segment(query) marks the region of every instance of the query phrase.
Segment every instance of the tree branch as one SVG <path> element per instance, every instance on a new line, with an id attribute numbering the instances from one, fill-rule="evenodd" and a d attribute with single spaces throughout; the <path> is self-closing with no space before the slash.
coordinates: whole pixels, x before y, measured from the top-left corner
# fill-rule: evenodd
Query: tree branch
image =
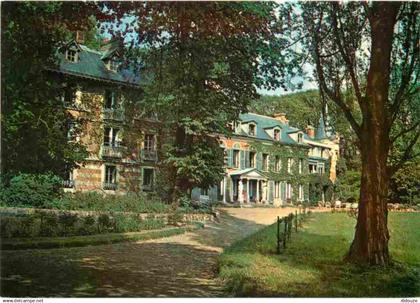
<path id="1" fill-rule="evenodd" d="M 419 121 L 407 129 L 405 129 L 398 133 L 398 134 L 391 138 L 391 143 L 395 142 L 396 140 L 397 139 L 405 134 L 407 134 L 407 133 L 412 131 L 417 128 L 420 124 L 420 121 Z"/>
<path id="2" fill-rule="evenodd" d="M 345 63 L 347 71 L 349 72 L 351 80 L 355 93 L 357 100 L 361 109 L 364 111 L 366 106 L 362 97 L 360 88 L 354 68 L 352 60 L 349 55 L 344 45 L 349 44 L 345 41 L 344 35 L 342 31 L 343 26 L 341 26 L 341 36 L 338 28 L 338 18 L 337 16 L 339 8 L 339 2 L 332 2 L 333 12 L 332 17 L 332 23 L 333 31 L 337 45 L 338 45 L 339 51 Z"/>
<path id="3" fill-rule="evenodd" d="M 413 148 L 417 142 L 420 137 L 420 131 L 418 131 L 415 136 L 414 136 L 405 150 L 402 156 L 398 162 L 394 165 L 390 167 L 389 171 L 391 176 L 401 168 L 405 162 L 416 157 L 420 155 L 420 153 L 414 154 L 415 155 L 412 154 Z"/>

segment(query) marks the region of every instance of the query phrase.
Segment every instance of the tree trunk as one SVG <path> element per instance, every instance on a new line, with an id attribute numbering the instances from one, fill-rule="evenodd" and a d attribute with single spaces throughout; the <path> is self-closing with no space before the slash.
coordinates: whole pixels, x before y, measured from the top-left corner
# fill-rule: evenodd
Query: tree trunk
<path id="1" fill-rule="evenodd" d="M 365 106 L 362 108 L 363 122 L 361 129 L 360 140 L 362 164 L 362 175 L 358 215 L 355 236 L 347 257 L 352 261 L 359 263 L 366 263 L 374 265 L 387 265 L 390 261 L 388 246 L 389 236 L 387 224 L 387 199 L 389 182 L 390 178 L 387 163 L 390 143 L 389 138 L 391 113 L 388 98 L 393 32 L 400 3 L 390 3 L 379 2 L 373 3 L 368 13 L 371 30 L 371 59 L 367 79 Z"/>

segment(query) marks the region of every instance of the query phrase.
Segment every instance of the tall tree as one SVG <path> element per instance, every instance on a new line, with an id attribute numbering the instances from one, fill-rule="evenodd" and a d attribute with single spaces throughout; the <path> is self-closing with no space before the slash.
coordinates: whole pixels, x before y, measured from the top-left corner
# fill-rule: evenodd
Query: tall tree
<path id="1" fill-rule="evenodd" d="M 48 171 L 59 174 L 63 174 L 65 170 L 74 166 L 77 160 L 83 159 L 84 154 L 81 146 L 77 144 L 68 142 L 66 129 L 68 116 L 63 104 L 58 98 L 61 88 L 45 71 L 47 67 L 55 67 L 58 63 L 55 56 L 58 48 L 69 38 L 72 30 L 81 29 L 88 25 L 88 16 L 96 11 L 96 5 L 87 3 L 35 2 L 5 2 L 1 4 L 2 28 L 2 80 L 2 164 L 2 173 L 15 174 L 20 172 L 31 173 L 43 173 Z"/>
<path id="2" fill-rule="evenodd" d="M 211 2 L 195 3 L 185 2 L 159 3 L 147 2 L 145 3 L 111 3 L 110 9 L 123 17 L 120 24 L 114 26 L 114 34 L 131 35 L 125 41 L 130 41 L 136 57 L 144 64 L 144 73 L 151 75 L 151 80 L 145 87 L 144 106 L 153 106 L 161 111 L 161 117 L 174 140 L 168 150 L 166 165 L 170 169 L 169 180 L 172 199 L 175 203 L 182 194 L 189 192 L 193 186 L 207 187 L 218 183 L 223 175 L 223 163 L 217 138 L 211 134 L 224 132 L 227 123 L 237 119 L 240 112 L 245 110 L 251 99 L 257 96 L 256 87 L 276 88 L 280 85 L 279 76 L 289 70 L 292 73 L 288 60 L 282 60 L 279 49 L 286 41 L 277 38 L 281 29 L 275 14 L 276 3 L 247 3 Z M 131 29 L 137 34 L 132 36 Z"/>
<path id="3" fill-rule="evenodd" d="M 419 69 L 419 30 L 418 3 L 384 2 L 355 3 L 321 2 L 313 3 L 303 2 L 293 13 L 289 6 L 285 6 L 282 15 L 286 23 L 290 20 L 290 24 L 298 33 L 299 40 L 308 51 L 309 59 L 315 67 L 315 75 L 322 93 L 340 107 L 357 136 L 361 153 L 362 169 L 359 208 L 355 236 L 348 254 L 348 259 L 355 262 L 385 265 L 390 261 L 388 248 L 389 234 L 387 224 L 387 200 L 390 178 L 406 160 L 414 156 L 420 133 L 420 118 L 412 103 L 419 99 L 416 85 Z M 404 149 L 396 160 L 391 153 L 394 144 L 398 141 L 403 143 Z M 360 109 L 361 117 L 357 117 L 353 109 L 356 105 Z"/>

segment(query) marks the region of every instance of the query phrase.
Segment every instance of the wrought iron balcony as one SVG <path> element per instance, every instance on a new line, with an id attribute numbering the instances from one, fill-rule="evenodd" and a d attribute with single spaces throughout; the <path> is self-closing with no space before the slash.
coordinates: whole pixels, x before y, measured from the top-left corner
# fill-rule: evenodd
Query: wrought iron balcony
<path id="1" fill-rule="evenodd" d="M 65 188 L 74 188 L 75 186 L 75 181 L 73 180 L 63 180 L 62 182 L 62 186 Z"/>
<path id="2" fill-rule="evenodd" d="M 118 184 L 116 183 L 103 182 L 102 184 L 102 188 L 105 190 L 117 190 L 118 188 Z"/>
<path id="3" fill-rule="evenodd" d="M 102 144 L 100 154 L 102 158 L 121 158 L 123 157 L 123 153 L 125 149 L 125 147 L 123 146 L 103 145 Z"/>
<path id="4" fill-rule="evenodd" d="M 108 120 L 123 121 L 124 119 L 124 113 L 123 109 L 119 108 L 111 109 L 113 108 L 104 108 L 102 112 L 103 118 L 104 120 Z"/>
<path id="5" fill-rule="evenodd" d="M 145 161 L 157 161 L 157 150 L 152 150 L 142 149 L 141 152 L 141 159 Z"/>

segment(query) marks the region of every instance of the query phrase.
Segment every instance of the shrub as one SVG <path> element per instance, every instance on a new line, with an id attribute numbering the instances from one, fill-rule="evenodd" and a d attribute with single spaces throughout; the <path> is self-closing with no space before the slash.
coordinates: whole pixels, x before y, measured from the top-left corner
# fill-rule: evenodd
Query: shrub
<path id="1" fill-rule="evenodd" d="M 141 225 L 140 223 L 141 219 L 136 216 L 130 215 L 118 214 L 114 216 L 115 224 L 116 229 L 115 232 L 129 232 L 136 231 L 140 230 Z"/>
<path id="2" fill-rule="evenodd" d="M 41 220 L 40 233 L 41 236 L 56 236 L 59 232 L 58 218 L 56 214 L 52 213 L 48 213 L 40 212 L 38 214 Z"/>
<path id="3" fill-rule="evenodd" d="M 99 232 L 107 232 L 112 230 L 113 226 L 112 222 L 110 218 L 107 214 L 101 214 L 98 218 L 98 228 Z"/>
<path id="4" fill-rule="evenodd" d="M 79 229 L 77 233 L 79 235 L 91 235 L 96 233 L 99 231 L 95 228 L 96 222 L 96 221 L 94 217 L 92 216 L 85 216 L 82 221 L 82 225 Z"/>
<path id="5" fill-rule="evenodd" d="M 61 185 L 62 179 L 52 174 L 19 174 L 11 179 L 8 186 L 2 185 L 1 194 L 1 198 L 3 206 L 20 207 L 44 207 L 49 204 L 55 199 L 59 198 L 61 195 Z"/>
<path id="6" fill-rule="evenodd" d="M 59 215 L 58 221 L 61 227 L 61 233 L 59 233 L 63 236 L 67 236 L 75 234 L 76 226 L 76 224 L 78 220 L 77 214 L 73 214 L 68 212 L 64 212 Z"/>
<path id="7" fill-rule="evenodd" d="M 85 210 L 100 211 L 123 212 L 134 212 L 141 213 L 145 212 L 149 213 L 151 212 L 158 213 L 167 212 L 168 206 L 155 197 L 144 194 L 109 195 L 105 195 L 95 192 L 89 192 L 85 193 L 77 192 L 78 193 L 65 194 L 57 205 L 57 208 L 69 210 Z"/>
<path id="8" fill-rule="evenodd" d="M 180 210 L 177 210 L 168 215 L 168 224 L 171 225 L 178 225 L 178 224 L 183 222 L 184 217 L 184 213 Z"/>

